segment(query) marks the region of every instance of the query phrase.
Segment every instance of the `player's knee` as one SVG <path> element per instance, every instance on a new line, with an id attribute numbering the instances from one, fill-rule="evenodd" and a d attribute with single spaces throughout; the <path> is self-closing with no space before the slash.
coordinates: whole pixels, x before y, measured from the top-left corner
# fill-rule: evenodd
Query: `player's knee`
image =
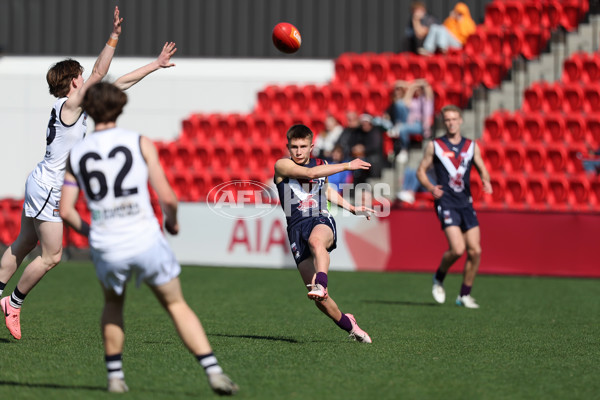
<path id="1" fill-rule="evenodd" d="M 482 256 L 481 255 L 482 251 L 481 247 L 477 247 L 473 248 L 469 248 L 468 251 L 468 255 L 470 258 L 474 258 Z"/>
<path id="2" fill-rule="evenodd" d="M 62 249 L 56 253 L 47 255 L 43 257 L 45 266 L 46 266 L 47 271 L 53 268 L 60 263 L 62 256 Z"/>
<path id="3" fill-rule="evenodd" d="M 324 246 L 322 242 L 319 238 L 315 237 L 310 237 L 308 241 L 309 246 L 313 252 L 314 254 L 315 250 L 325 247 Z"/>
<path id="4" fill-rule="evenodd" d="M 450 250 L 452 256 L 458 258 L 462 256 L 464 254 L 466 249 L 465 246 L 452 246 Z"/>

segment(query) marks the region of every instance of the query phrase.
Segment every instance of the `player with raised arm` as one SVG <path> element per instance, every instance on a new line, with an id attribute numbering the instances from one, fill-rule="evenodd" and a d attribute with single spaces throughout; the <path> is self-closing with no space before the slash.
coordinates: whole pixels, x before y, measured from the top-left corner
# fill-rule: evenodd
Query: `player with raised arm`
<path id="1" fill-rule="evenodd" d="M 275 173 L 274 180 L 286 218 L 288 235 L 292 253 L 301 277 L 308 289 L 308 298 L 315 301 L 317 308 L 330 318 L 341 328 L 347 331 L 354 340 L 366 343 L 372 342 L 368 334 L 357 325 L 354 315 L 342 313 L 335 302 L 328 294 L 328 272 L 330 261 L 330 252 L 336 248 L 337 235 L 335 222 L 327 208 L 327 200 L 357 215 L 364 215 L 369 219 L 374 210 L 362 206 L 356 207 L 348 202 L 333 188 L 327 185 L 327 176 L 346 170 L 365 170 L 370 168 L 370 164 L 359 159 L 341 164 L 327 164 L 324 160 L 310 158 L 313 148 L 313 132 L 304 125 L 294 125 L 287 132 L 287 145 L 290 157 L 279 159 L 275 164 Z"/>
<path id="2" fill-rule="evenodd" d="M 88 79 L 84 81 L 82 76 L 83 68 L 77 61 L 69 59 L 58 62 L 49 69 L 46 76 L 50 93 L 58 99 L 52 108 L 46 132 L 46 152 L 44 158 L 29 175 L 26 185 L 20 232 L 16 240 L 7 248 L 0 261 L 0 297 L 9 280 L 14 274 L 24 259 L 35 247 L 39 239 L 41 253 L 25 269 L 12 294 L 0 300 L 0 304 L 5 317 L 6 325 L 12 336 L 21 339 L 20 314 L 22 304 L 26 296 L 43 277 L 46 273 L 60 262 L 62 255 L 63 225 L 58 211 L 66 159 L 73 145 L 82 139 L 87 131 L 86 114 L 81 105 L 87 89 L 104 78 L 108 71 L 121 31 L 122 19 L 119 14 L 119 8 L 115 7 L 113 18 L 113 30 L 110 37 L 98 58 Z M 114 84 L 124 89 L 129 88 L 150 73 L 158 69 L 171 67 L 170 58 L 176 52 L 175 43 L 166 43 L 156 60 L 119 78 Z"/>
<path id="3" fill-rule="evenodd" d="M 492 193 L 489 174 L 482 159 L 480 149 L 476 142 L 461 136 L 462 114 L 460 107 L 448 105 L 441 110 L 446 132 L 444 136 L 430 141 L 425 150 L 424 156 L 417 170 L 417 178 L 424 187 L 433 194 L 438 217 L 450 248 L 443 254 L 441 262 L 434 276 L 432 293 L 436 302 L 444 304 L 446 296 L 443 284 L 447 271 L 466 251 L 467 257 L 464 268 L 461 290 L 456 300 L 456 304 L 468 308 L 480 308 L 474 298 L 470 295 L 474 280 L 480 263 L 481 251 L 479 222 L 473 208 L 470 190 L 470 172 L 473 164 L 481 176 L 484 192 Z M 438 184 L 433 186 L 427 175 L 427 170 L 433 165 Z"/>
<path id="4" fill-rule="evenodd" d="M 200 321 L 183 297 L 179 277 L 181 269 L 161 230 L 150 201 L 148 186 L 149 181 L 156 192 L 165 216 L 165 228 L 171 235 L 179 232 L 177 216 L 177 198 L 166 178 L 153 143 L 139 133 L 116 127 L 116 121 L 127 101 L 127 96 L 113 84 L 99 83 L 90 88 L 84 99 L 84 108 L 95 122 L 95 131 L 73 147 L 67 164 L 59 213 L 65 222 L 79 232 L 89 236 L 91 254 L 104 295 L 105 302 L 101 323 L 108 379 L 108 392 L 128 392 L 122 368 L 122 353 L 125 339 L 123 313 L 126 284 L 134 274 L 138 284 L 143 281 L 149 286 L 161 304 L 169 314 L 183 343 L 204 368 L 211 388 L 219 394 L 233 395 L 239 387 L 221 370 Z M 91 226 L 82 220 L 75 207 L 80 188 L 84 191 L 86 201 L 92 217 Z"/>

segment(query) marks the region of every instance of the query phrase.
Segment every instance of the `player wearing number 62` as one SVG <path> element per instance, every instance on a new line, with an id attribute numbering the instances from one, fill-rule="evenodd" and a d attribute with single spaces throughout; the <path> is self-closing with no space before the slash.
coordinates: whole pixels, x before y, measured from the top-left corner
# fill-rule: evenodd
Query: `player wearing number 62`
<path id="1" fill-rule="evenodd" d="M 122 20 L 119 15 L 119 9 L 115 7 L 113 18 L 113 30 L 109 39 L 97 59 L 88 79 L 84 81 L 82 76 L 83 68 L 76 60 L 68 59 L 56 63 L 47 71 L 47 80 L 50 93 L 58 99 L 52 108 L 46 131 L 46 150 L 44 158 L 29 175 L 25 187 L 25 199 L 22 212 L 20 233 L 15 242 L 10 245 L 2 257 L 0 265 L 0 297 L 8 281 L 13 275 L 23 260 L 35 247 L 39 239 L 42 254 L 35 258 L 26 268 L 10 297 L 1 299 L 0 304 L 10 333 L 17 339 L 21 338 L 20 316 L 21 306 L 26 296 L 47 272 L 60 262 L 62 254 L 63 226 L 59 213 L 59 203 L 61 196 L 61 189 L 67 156 L 73 145 L 85 136 L 87 128 L 86 120 L 87 116 L 81 105 L 87 89 L 104 78 L 108 72 L 121 31 Z M 174 43 L 166 43 L 156 60 L 117 79 L 114 83 L 122 89 L 127 89 L 155 70 L 174 66 L 169 60 L 176 50 Z"/>
<path id="2" fill-rule="evenodd" d="M 64 222 L 79 232 L 89 236 L 91 254 L 98 278 L 103 288 L 105 302 L 101 323 L 108 377 L 108 390 L 112 392 L 128 392 L 122 368 L 122 355 L 125 336 L 123 326 L 123 309 L 126 284 L 134 274 L 138 283 L 146 283 L 169 314 L 184 344 L 204 368 L 211 388 L 219 394 L 233 395 L 239 388 L 221 371 L 199 319 L 184 300 L 178 276 L 181 269 L 161 230 L 151 205 L 148 187 L 148 181 L 156 191 L 165 219 L 165 228 L 171 235 L 179 232 L 177 216 L 177 198 L 166 178 L 153 143 L 138 133 L 117 127 L 116 121 L 127 101 L 126 94 L 114 85 L 107 83 L 98 83 L 89 89 L 83 100 L 83 107 L 95 123 L 95 131 L 73 147 L 68 158 L 62 191 L 60 214 Z M 91 213 L 91 226 L 82 220 L 75 207 L 80 188 L 84 191 L 87 205 Z"/>

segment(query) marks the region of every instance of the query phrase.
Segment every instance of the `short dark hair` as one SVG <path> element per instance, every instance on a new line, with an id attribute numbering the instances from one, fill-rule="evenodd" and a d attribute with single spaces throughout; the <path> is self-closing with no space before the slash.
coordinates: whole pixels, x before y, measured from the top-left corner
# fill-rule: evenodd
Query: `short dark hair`
<path id="1" fill-rule="evenodd" d="M 446 112 L 457 112 L 462 118 L 462 109 L 456 105 L 450 104 L 445 106 L 441 109 L 441 113 L 443 117 Z"/>
<path id="2" fill-rule="evenodd" d="M 105 82 L 99 82 L 90 87 L 85 94 L 82 104 L 84 111 L 97 123 L 115 122 L 117 118 L 122 112 L 123 108 L 127 102 L 127 95 L 113 84 Z"/>
<path id="3" fill-rule="evenodd" d="M 309 138 L 311 143 L 313 139 L 313 132 L 305 125 L 300 124 L 296 124 L 289 128 L 286 135 L 288 143 L 293 139 L 300 139 Z"/>
<path id="4" fill-rule="evenodd" d="M 46 77 L 47 82 L 49 86 L 49 93 L 58 98 L 64 97 L 69 93 L 71 81 L 83 73 L 83 68 L 80 63 L 72 59 L 68 59 L 55 63 L 48 71 Z"/>

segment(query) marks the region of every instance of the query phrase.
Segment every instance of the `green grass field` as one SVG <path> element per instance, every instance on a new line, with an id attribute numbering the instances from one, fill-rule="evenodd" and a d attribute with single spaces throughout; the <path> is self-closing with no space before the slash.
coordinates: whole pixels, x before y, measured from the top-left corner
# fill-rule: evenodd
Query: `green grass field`
<path id="1" fill-rule="evenodd" d="M 371 345 L 353 342 L 309 302 L 296 270 L 276 270 L 184 267 L 182 278 L 186 299 L 201 318 L 220 363 L 241 388 L 236 399 L 593 399 L 600 395 L 600 280 L 479 276 L 473 294 L 483 308 L 469 311 L 452 304 L 460 285 L 460 275 L 447 276 L 448 304 L 435 306 L 430 294 L 431 274 L 330 272 L 329 291 L 344 312 L 352 312 L 374 341 Z M 105 392 L 106 376 L 99 330 L 99 317 L 102 305 L 101 292 L 90 262 L 66 262 L 50 272 L 27 298 L 21 315 L 23 340 L 15 341 L 4 327 L 0 329 L 0 391 L 2 399 L 183 399 L 216 397 L 209 388 L 201 368 L 181 344 L 167 316 L 146 287 L 129 287 L 126 308 L 126 343 L 124 369 L 130 393 L 115 396 Z M 15 275 L 4 292 L 9 295 L 18 279 Z"/>

